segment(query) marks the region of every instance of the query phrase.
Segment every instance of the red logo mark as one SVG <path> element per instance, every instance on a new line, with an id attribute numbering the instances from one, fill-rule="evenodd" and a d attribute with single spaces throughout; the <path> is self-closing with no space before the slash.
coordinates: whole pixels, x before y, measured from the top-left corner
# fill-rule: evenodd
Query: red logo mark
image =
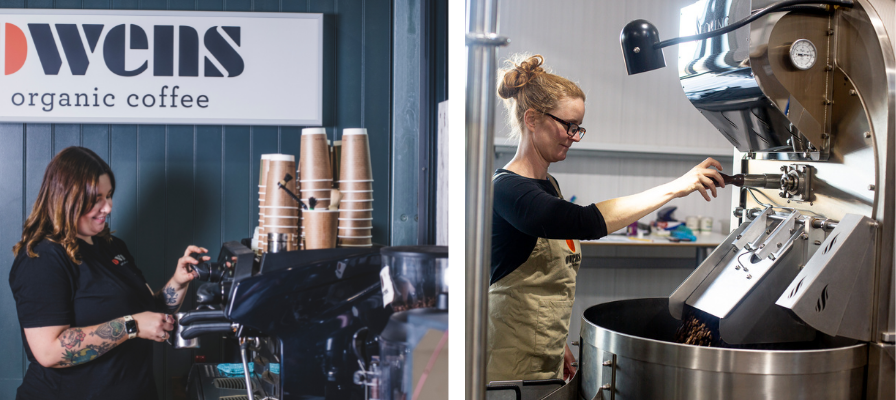
<path id="1" fill-rule="evenodd" d="M 566 243 L 571 251 L 575 252 L 575 244 L 573 240 L 566 240 Z"/>
<path id="2" fill-rule="evenodd" d="M 18 27 L 12 24 L 6 23 L 5 36 L 5 75 L 9 75 L 15 73 L 24 65 L 27 55 L 27 42 L 23 31 Z"/>

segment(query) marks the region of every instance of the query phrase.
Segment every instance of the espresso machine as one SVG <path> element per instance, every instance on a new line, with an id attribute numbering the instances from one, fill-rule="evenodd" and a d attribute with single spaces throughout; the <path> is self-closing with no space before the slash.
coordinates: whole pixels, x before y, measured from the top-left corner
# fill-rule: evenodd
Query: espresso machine
<path id="1" fill-rule="evenodd" d="M 762 0 L 703 1 L 683 10 L 682 29 L 702 33 L 749 18 L 752 22 L 721 35 L 700 39 L 693 53 L 679 55 L 679 77 L 687 98 L 735 148 L 735 173 L 744 174 L 744 185 L 733 197 L 731 225 L 737 227 L 668 298 L 625 300 L 595 305 L 582 314 L 577 381 L 571 399 L 894 399 L 895 300 L 894 295 L 894 175 L 896 61 L 893 54 L 894 0 L 860 0 L 826 4 L 783 4 Z"/>
<path id="2" fill-rule="evenodd" d="M 213 364 L 195 364 L 190 373 L 187 391 L 191 399 L 217 399 L 221 396 L 254 394 L 248 398 L 289 399 L 366 399 L 366 387 L 354 385 L 354 374 L 359 368 L 359 362 L 370 362 L 369 355 L 375 355 L 378 348 L 376 337 L 384 328 L 393 310 L 384 305 L 380 278 L 381 260 L 378 247 L 294 251 L 257 255 L 244 243 L 228 242 L 223 245 L 216 262 L 207 262 L 196 266 L 200 281 L 206 281 L 197 291 L 197 309 L 180 315 L 175 340 L 185 344 L 206 334 L 226 334 L 238 339 L 244 368 L 242 375 L 224 376 Z"/>
<path id="3" fill-rule="evenodd" d="M 230 396 L 273 400 L 308 399 L 392 399 L 386 393 L 406 394 L 409 380 L 402 375 L 411 365 L 406 350 L 414 345 L 423 325 L 447 330 L 447 285 L 444 281 L 447 263 L 447 248 L 431 246 L 399 247 L 366 247 L 270 252 L 257 255 L 247 246 L 251 243 L 247 239 L 242 242 L 228 242 L 223 245 L 216 261 L 195 265 L 199 281 L 205 281 L 197 291 L 197 309 L 179 314 L 174 347 L 189 348 L 201 345 L 201 335 L 224 334 L 238 339 L 243 369 L 238 374 L 224 375 L 217 364 L 198 363 L 193 365 L 188 380 L 187 397 L 198 400 L 226 398 Z M 402 315 L 398 323 L 391 321 Z"/>

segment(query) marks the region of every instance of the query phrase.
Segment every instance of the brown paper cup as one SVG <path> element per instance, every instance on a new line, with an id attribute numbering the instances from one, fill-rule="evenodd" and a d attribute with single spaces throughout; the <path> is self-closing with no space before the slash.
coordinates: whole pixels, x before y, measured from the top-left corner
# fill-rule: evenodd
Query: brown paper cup
<path id="1" fill-rule="evenodd" d="M 304 239 L 305 249 L 324 249 L 335 248 L 336 244 L 336 236 L 338 211 L 324 210 L 306 210 L 303 214 Z"/>
<path id="2" fill-rule="evenodd" d="M 366 129 L 360 128 L 354 129 L 344 129 L 342 141 L 342 155 L 341 160 L 339 181 L 359 180 L 368 180 L 372 179 L 369 144 Z"/>
<path id="3" fill-rule="evenodd" d="M 337 181 L 339 189 L 348 191 L 355 190 L 373 190 L 373 180 L 351 180 L 345 181 L 339 180 L 341 181 Z"/>
<path id="4" fill-rule="evenodd" d="M 278 188 L 277 182 L 283 179 L 287 173 L 291 175 L 295 168 L 294 156 L 282 154 L 267 154 L 262 156 L 268 163 L 267 172 L 265 172 L 265 195 L 264 204 L 259 204 L 259 214 L 263 216 L 264 241 L 266 241 L 266 234 L 271 232 L 280 233 L 296 233 L 298 224 L 299 208 L 295 201 L 283 190 Z M 286 183 L 286 187 L 295 192 L 296 187 L 294 179 Z"/>
<path id="5" fill-rule="evenodd" d="M 373 190 L 345 190 L 341 191 L 343 199 L 350 200 L 369 200 L 373 198 Z"/>
<path id="6" fill-rule="evenodd" d="M 317 200 L 317 202 L 314 208 L 317 209 L 326 209 L 330 204 L 330 200 L 331 189 L 315 190 L 302 189 L 300 196 L 302 200 L 306 205 L 310 207 L 311 205 L 309 201 L 312 196 Z"/>
<path id="7" fill-rule="evenodd" d="M 369 238 L 345 238 L 339 237 L 341 238 L 337 238 L 337 243 L 338 247 L 371 247 L 373 241 Z"/>
<path id="8" fill-rule="evenodd" d="M 373 211 L 373 200 L 344 200 L 338 205 L 340 210 L 357 212 L 358 211 Z"/>
<path id="9" fill-rule="evenodd" d="M 372 220 L 362 219 L 346 220 L 348 219 L 339 219 L 338 229 L 372 229 Z"/>
<path id="10" fill-rule="evenodd" d="M 345 228 L 340 225 L 337 229 L 338 237 L 347 238 L 353 237 L 360 238 L 371 236 L 372 229 L 370 228 L 363 229 L 359 228 Z"/>
<path id="11" fill-rule="evenodd" d="M 307 128 L 302 130 L 300 157 L 300 180 L 307 181 L 325 179 L 333 180 L 330 158 L 329 143 L 324 128 Z"/>
<path id="12" fill-rule="evenodd" d="M 301 189 L 307 189 L 328 190 L 332 189 L 333 185 L 333 181 L 330 179 L 322 179 L 318 180 L 303 180 L 299 182 Z"/>
<path id="13" fill-rule="evenodd" d="M 364 220 L 372 220 L 372 210 L 352 210 L 340 208 L 340 215 L 339 217 L 341 221 L 342 219 L 349 220 L 353 220 L 357 219 Z"/>

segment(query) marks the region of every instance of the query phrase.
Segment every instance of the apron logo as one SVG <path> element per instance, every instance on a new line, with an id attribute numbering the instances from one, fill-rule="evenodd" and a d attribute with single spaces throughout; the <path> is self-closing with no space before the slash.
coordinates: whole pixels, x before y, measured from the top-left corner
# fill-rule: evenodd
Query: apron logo
<path id="1" fill-rule="evenodd" d="M 566 240 L 566 243 L 569 249 L 574 252 L 576 251 L 575 248 L 575 242 L 572 240 Z"/>
<path id="2" fill-rule="evenodd" d="M 123 265 L 127 264 L 128 261 L 127 260 L 123 255 L 118 255 L 111 261 L 116 265 Z"/>
<path id="3" fill-rule="evenodd" d="M 569 255 L 566 258 L 566 264 L 570 264 L 579 263 L 581 260 L 581 256 L 580 252 L 575 254 Z"/>

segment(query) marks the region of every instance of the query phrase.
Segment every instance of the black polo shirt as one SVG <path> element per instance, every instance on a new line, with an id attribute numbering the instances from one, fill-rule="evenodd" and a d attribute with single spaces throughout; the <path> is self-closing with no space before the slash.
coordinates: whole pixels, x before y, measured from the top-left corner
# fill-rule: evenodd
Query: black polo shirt
<path id="1" fill-rule="evenodd" d="M 158 400 L 153 375 L 153 347 L 151 341 L 137 338 L 127 340 L 94 360 L 66 368 L 46 368 L 36 362 L 24 333 L 24 328 L 67 325 L 74 327 L 87 327 L 146 311 L 160 311 L 159 301 L 154 298 L 134 260 L 123 241 L 114 237 L 111 242 L 94 236 L 93 246 L 79 239 L 79 251 L 82 261 L 80 265 L 72 263 L 62 245 L 44 239 L 33 248 L 39 257 L 30 259 L 22 248 L 11 267 L 9 281 L 15 300 L 26 354 L 30 364 L 17 394 L 16 400 L 50 399 L 137 399 Z M 76 355 L 89 356 L 92 350 L 80 349 Z"/>

